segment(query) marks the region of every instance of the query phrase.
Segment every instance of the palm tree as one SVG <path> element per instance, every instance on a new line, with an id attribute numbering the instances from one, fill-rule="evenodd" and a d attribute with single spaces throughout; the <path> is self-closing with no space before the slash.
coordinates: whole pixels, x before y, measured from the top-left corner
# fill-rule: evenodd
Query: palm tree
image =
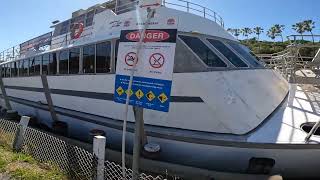
<path id="1" fill-rule="evenodd" d="M 303 22 L 299 22 L 293 25 L 292 26 L 293 31 L 294 30 L 301 35 L 302 39 L 303 40 L 304 40 L 302 34 L 303 36 L 303 34 L 306 30 L 305 31 L 305 26 Z"/>
<path id="2" fill-rule="evenodd" d="M 261 27 L 257 26 L 258 27 L 253 28 L 253 32 L 257 35 L 257 39 L 259 42 L 260 37 L 260 33 L 261 35 L 264 31 L 265 30 Z"/>
<path id="3" fill-rule="evenodd" d="M 304 21 L 303 22 L 304 26 L 304 30 L 311 33 L 313 42 L 314 44 L 314 37 L 313 32 L 312 32 L 315 27 L 315 22 L 311 20 L 306 20 Z"/>
<path id="4" fill-rule="evenodd" d="M 240 29 L 238 29 L 228 28 L 227 31 L 233 35 L 238 39 L 238 37 L 240 34 Z"/>
<path id="5" fill-rule="evenodd" d="M 276 37 L 277 31 L 277 30 L 274 26 L 270 28 L 267 32 L 267 36 L 273 40 L 274 42 Z"/>
<path id="6" fill-rule="evenodd" d="M 273 40 L 275 43 L 275 39 L 277 34 L 277 30 L 273 25 L 267 32 L 267 36 Z M 273 46 L 273 50 L 275 47 L 276 46 Z"/>
<path id="7" fill-rule="evenodd" d="M 234 28 L 234 36 L 238 39 L 239 36 L 241 32 L 241 30 L 236 28 L 235 30 Z"/>
<path id="8" fill-rule="evenodd" d="M 246 27 L 242 29 L 241 30 L 242 35 L 246 37 L 246 40 L 248 40 L 248 36 L 253 33 L 252 32 L 251 28 Z"/>
<path id="9" fill-rule="evenodd" d="M 282 32 L 284 31 L 285 27 L 285 25 L 275 24 L 273 27 L 275 28 L 276 34 L 274 35 L 279 36 L 280 36 L 282 40 L 283 43 L 284 39 L 283 41 L 283 36 Z"/>

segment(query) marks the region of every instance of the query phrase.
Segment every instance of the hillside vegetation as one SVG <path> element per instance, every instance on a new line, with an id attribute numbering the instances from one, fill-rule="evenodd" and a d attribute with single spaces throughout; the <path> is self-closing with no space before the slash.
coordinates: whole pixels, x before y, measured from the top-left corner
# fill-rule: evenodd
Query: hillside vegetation
<path id="1" fill-rule="evenodd" d="M 262 41 L 258 41 L 254 38 L 246 40 L 240 40 L 241 43 L 248 47 L 256 54 L 271 54 L 275 53 L 280 52 L 286 49 L 287 46 L 291 44 L 290 43 L 289 41 L 279 42 Z M 300 52 L 302 56 L 313 57 L 315 54 L 317 50 L 317 48 L 313 48 L 309 47 L 310 48 L 302 48 L 300 51 Z M 302 40 L 296 41 L 297 44 L 314 45 L 320 47 L 320 43 L 318 42 L 313 43 L 313 42 Z"/>

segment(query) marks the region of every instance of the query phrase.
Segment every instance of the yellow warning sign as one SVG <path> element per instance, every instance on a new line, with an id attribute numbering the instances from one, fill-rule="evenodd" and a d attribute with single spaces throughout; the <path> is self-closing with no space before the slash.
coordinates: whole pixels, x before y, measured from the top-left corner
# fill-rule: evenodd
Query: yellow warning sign
<path id="1" fill-rule="evenodd" d="M 159 99 L 161 103 L 165 103 L 168 99 L 168 97 L 163 93 L 159 95 L 158 98 Z"/>
<path id="2" fill-rule="evenodd" d="M 150 91 L 150 92 L 146 94 L 147 99 L 150 101 L 151 101 L 156 97 L 152 91 Z"/>
<path id="3" fill-rule="evenodd" d="M 120 86 L 121 87 L 118 87 L 116 91 L 120 97 L 124 92 L 124 89 Z"/>
<path id="4" fill-rule="evenodd" d="M 140 89 L 134 94 L 136 95 L 138 99 L 141 99 L 144 95 L 144 94 Z"/>
<path id="5" fill-rule="evenodd" d="M 129 90 L 126 90 L 126 94 L 130 93 L 129 94 L 129 96 L 132 96 L 133 92 L 130 88 L 130 92 Z"/>

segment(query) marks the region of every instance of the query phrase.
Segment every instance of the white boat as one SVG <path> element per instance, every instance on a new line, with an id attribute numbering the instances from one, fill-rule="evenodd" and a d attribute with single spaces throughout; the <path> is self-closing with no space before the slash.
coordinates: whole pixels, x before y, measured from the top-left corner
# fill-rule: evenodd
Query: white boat
<path id="1" fill-rule="evenodd" d="M 304 123 L 316 122 L 319 116 L 306 110 L 307 102 L 303 97 L 305 93 L 295 85 L 291 85 L 276 71 L 264 68 L 256 58 L 249 53 L 251 52 L 225 30 L 223 20 L 213 11 L 199 5 L 181 0 L 175 1 L 166 0 L 156 12 L 156 16 L 163 17 L 173 16 L 179 18 L 178 31 L 170 109 L 169 114 L 150 110 L 144 110 L 145 128 L 147 133 L 148 141 L 157 143 L 162 147 L 158 160 L 167 162 L 211 170 L 242 173 L 271 174 L 280 174 L 286 177 L 320 177 L 318 169 L 320 150 L 316 136 L 312 136 L 313 144 L 304 142 L 307 133 L 300 128 Z M 55 121 L 52 114 L 56 114 L 59 121 L 67 124 L 68 136 L 82 140 L 88 140 L 90 130 L 97 129 L 107 132 L 107 146 L 120 151 L 124 105 L 115 103 L 113 99 L 118 39 L 125 20 L 129 18 L 136 18 L 136 1 L 120 0 L 116 3 L 112 1 L 74 12 L 72 18 L 53 25 L 54 31 L 21 44 L 8 56 L 0 54 L 5 62 L 1 63 L 3 84 L 11 106 L 22 115 L 33 115 L 43 124 L 52 129 Z M 127 140 L 128 153 L 131 153 L 133 144 L 134 116 L 130 107 Z M 4 96 L 1 97 L 1 106 L 5 106 Z M 146 11 L 140 11 L 140 16 L 146 16 Z M 49 90 L 42 84 L 45 80 L 48 84 Z M 48 95 L 52 101 L 53 109 L 48 101 Z M 297 95 L 301 96 L 299 100 L 295 99 Z M 300 108 L 295 106 L 300 102 Z"/>

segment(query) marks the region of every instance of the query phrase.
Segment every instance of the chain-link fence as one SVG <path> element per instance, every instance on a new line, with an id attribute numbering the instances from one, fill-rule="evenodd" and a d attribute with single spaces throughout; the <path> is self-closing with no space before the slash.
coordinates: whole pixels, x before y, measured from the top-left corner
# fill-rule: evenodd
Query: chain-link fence
<path id="1" fill-rule="evenodd" d="M 95 155 L 83 149 L 73 145 L 71 145 L 66 142 L 55 137 L 42 132 L 31 128 L 27 128 L 25 134 L 23 147 L 22 152 L 30 155 L 34 157 L 37 161 L 48 163 L 59 168 L 60 169 L 71 177 L 71 179 L 91 179 L 94 177 L 96 160 Z M 1 119 L 0 122 L 0 144 L 10 146 L 13 144 L 14 138 L 19 126 L 17 123 Z M 110 180 L 115 180 L 122 179 L 122 167 L 114 162 L 105 161 L 105 179 Z M 144 180 L 163 180 L 162 176 L 158 176 L 156 177 L 142 173 L 143 174 L 139 174 L 139 179 Z M 132 169 L 126 169 L 127 180 L 132 179 L 133 173 Z"/>

